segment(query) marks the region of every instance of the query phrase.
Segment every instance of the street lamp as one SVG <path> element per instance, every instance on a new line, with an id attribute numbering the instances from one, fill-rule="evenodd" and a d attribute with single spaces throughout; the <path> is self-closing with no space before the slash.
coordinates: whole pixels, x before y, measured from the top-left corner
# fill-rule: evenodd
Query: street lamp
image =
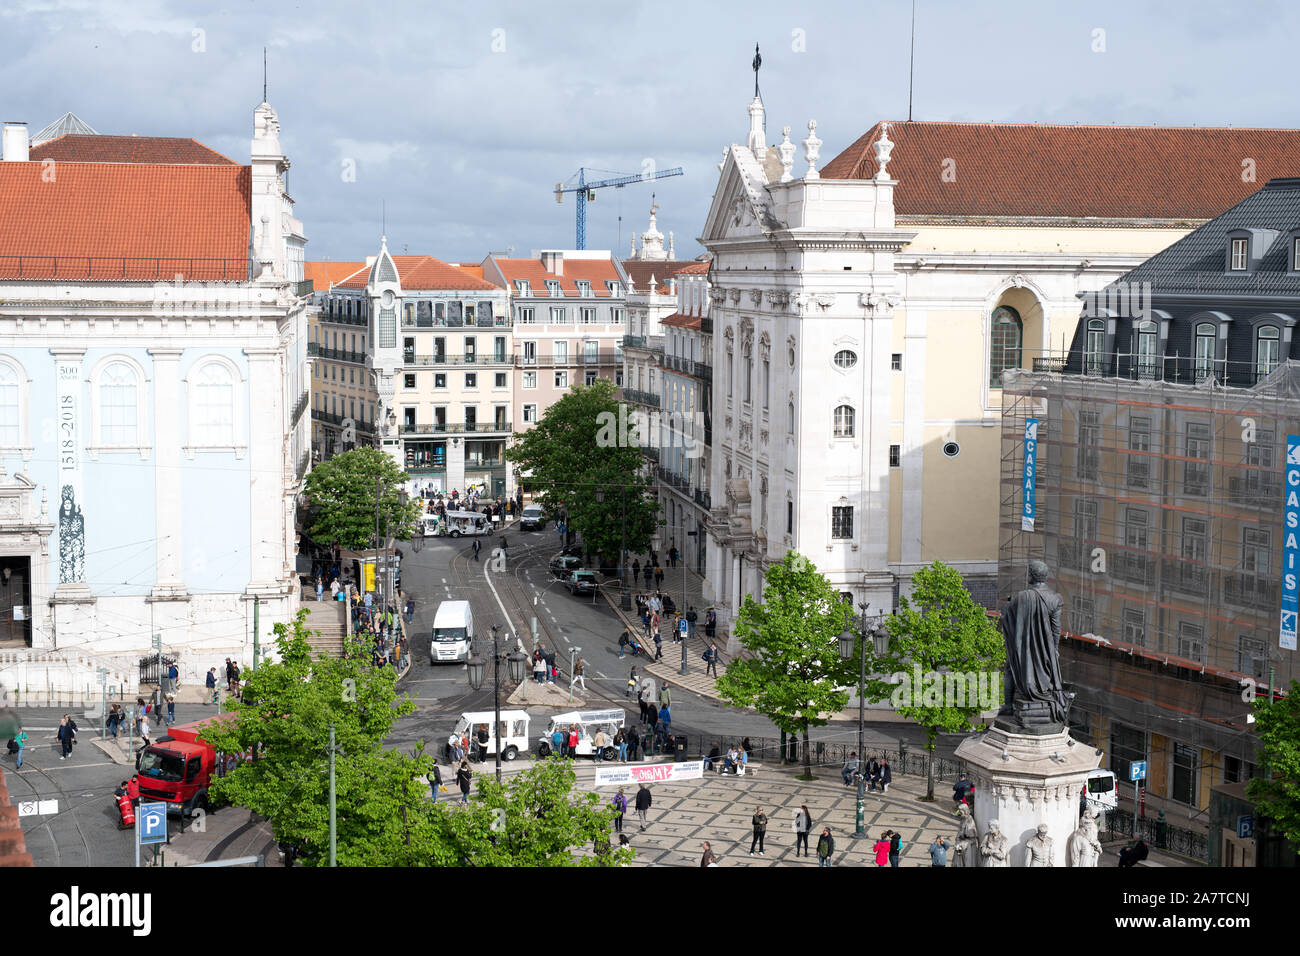
<path id="1" fill-rule="evenodd" d="M 501 765 L 502 743 L 500 712 L 500 664 L 502 656 L 499 647 L 499 638 L 500 626 L 495 624 L 490 627 L 492 632 L 494 675 L 494 723 L 492 733 L 496 740 L 495 755 L 495 771 L 498 784 L 501 780 Z M 476 654 L 467 661 L 469 683 L 476 692 L 483 686 L 485 675 L 485 662 Z M 523 681 L 525 656 L 516 649 L 507 658 L 508 679 L 518 682 Z"/>
<path id="2" fill-rule="evenodd" d="M 863 772 L 865 764 L 865 745 L 864 741 L 865 719 L 865 661 L 867 636 L 875 630 L 869 627 L 867 613 L 871 603 L 867 602 L 860 605 L 861 610 L 860 635 L 855 635 L 848 627 L 838 635 L 838 648 L 841 659 L 847 661 L 852 660 L 855 638 L 858 644 L 860 660 L 860 670 L 858 690 L 859 705 L 857 750 L 858 758 L 856 816 L 856 828 L 853 835 L 856 840 L 867 837 L 865 826 L 865 776 Z"/>

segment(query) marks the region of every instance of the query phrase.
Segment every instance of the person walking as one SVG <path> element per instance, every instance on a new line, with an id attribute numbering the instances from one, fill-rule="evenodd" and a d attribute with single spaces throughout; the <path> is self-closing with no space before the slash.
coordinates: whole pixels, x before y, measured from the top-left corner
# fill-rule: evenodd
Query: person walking
<path id="1" fill-rule="evenodd" d="M 659 709 L 652 701 L 647 705 L 646 712 L 646 722 L 652 729 L 657 727 L 659 719 Z"/>
<path id="2" fill-rule="evenodd" d="M 809 856 L 808 843 L 812 825 L 811 815 L 806 805 L 801 805 L 795 816 L 796 848 L 796 857 L 798 856 L 800 847 L 802 847 L 804 856 Z"/>
<path id="3" fill-rule="evenodd" d="M 654 571 L 654 576 L 656 589 L 661 589 L 664 576 L 664 573 L 661 567 L 656 564 Z"/>
<path id="4" fill-rule="evenodd" d="M 717 859 L 711 848 L 709 841 L 703 841 L 703 850 L 700 865 L 702 867 L 718 866 Z"/>
<path id="5" fill-rule="evenodd" d="M 413 598 L 408 596 L 405 606 L 405 613 L 406 621 L 408 624 L 412 623 L 415 607 L 415 602 Z"/>
<path id="6" fill-rule="evenodd" d="M 473 543 L 472 547 L 474 559 L 477 563 L 480 559 L 481 544 L 476 538 Z"/>
<path id="7" fill-rule="evenodd" d="M 550 683 L 555 683 L 557 677 L 558 671 L 556 667 L 554 650 L 550 651 L 543 648 L 543 655 L 548 666 L 548 679 Z"/>
<path id="8" fill-rule="evenodd" d="M 704 659 L 706 662 L 706 677 L 711 673 L 716 679 L 718 675 L 716 667 L 719 655 L 717 647 L 715 643 L 711 643 L 709 648 L 705 651 Z"/>
<path id="9" fill-rule="evenodd" d="M 604 752 L 609 745 L 608 737 L 603 729 L 598 730 L 592 741 L 592 762 L 596 763 L 604 760 Z"/>
<path id="10" fill-rule="evenodd" d="M 888 857 L 890 866 L 896 868 L 899 864 L 899 860 L 901 855 L 902 845 L 901 836 L 895 831 L 890 831 L 890 847 Z"/>
<path id="11" fill-rule="evenodd" d="M 167 696 L 167 711 L 166 722 L 169 726 L 175 722 L 175 694 L 170 692 Z"/>
<path id="12" fill-rule="evenodd" d="M 666 704 L 660 708 L 658 713 L 659 721 L 659 727 L 670 745 L 671 741 L 670 737 L 672 717 L 669 705 Z"/>
<path id="13" fill-rule="evenodd" d="M 627 807 L 627 803 L 625 795 L 625 788 L 620 787 L 612 802 L 615 813 L 613 822 L 615 833 L 622 833 L 623 829 L 623 820 Z"/>
<path id="14" fill-rule="evenodd" d="M 461 800 L 461 804 L 468 804 L 468 795 L 470 791 L 472 774 L 469 764 L 467 759 L 462 759 L 461 765 L 457 771 L 457 782 L 462 795 Z"/>
<path id="15" fill-rule="evenodd" d="M 618 640 L 619 651 L 618 656 L 621 660 L 625 655 L 626 649 L 630 642 L 628 629 L 624 628 Z"/>
<path id="16" fill-rule="evenodd" d="M 649 589 L 653 573 L 653 569 L 649 561 L 642 568 L 643 579 L 645 587 Z"/>
<path id="17" fill-rule="evenodd" d="M 929 846 L 929 851 L 932 867 L 945 867 L 947 862 L 948 845 L 942 836 L 937 836 L 933 843 Z"/>
<path id="18" fill-rule="evenodd" d="M 639 719 L 640 723 L 647 723 L 648 704 L 646 697 L 646 689 L 643 687 L 638 687 L 637 694 L 637 698 L 639 709 Z"/>
<path id="19" fill-rule="evenodd" d="M 575 664 L 571 680 L 571 692 L 575 685 L 581 684 L 584 694 L 587 689 L 585 683 L 584 672 L 585 674 L 585 660 L 582 658 L 578 658 Z"/>
<path id="20" fill-rule="evenodd" d="M 638 751 L 641 743 L 639 735 L 635 727 L 627 728 L 626 735 L 628 760 L 635 761 L 639 760 Z"/>
<path id="21" fill-rule="evenodd" d="M 431 773 L 427 777 L 431 790 L 432 801 L 436 803 L 438 799 L 440 790 L 443 782 L 439 765 L 435 762 Z"/>
<path id="22" fill-rule="evenodd" d="M 754 847 L 757 846 L 759 855 L 764 855 L 764 839 L 767 826 L 767 817 L 763 812 L 761 806 L 758 806 L 752 818 L 753 835 L 749 855 L 754 855 Z"/>
<path id="23" fill-rule="evenodd" d="M 659 705 L 661 709 L 670 706 L 671 702 L 671 697 L 669 685 L 665 682 L 660 690 L 658 697 Z"/>
<path id="24" fill-rule="evenodd" d="M 205 685 L 209 692 L 210 698 L 206 703 L 210 705 L 218 703 L 218 696 L 216 676 L 216 668 L 212 666 L 206 676 L 205 681 Z"/>
<path id="25" fill-rule="evenodd" d="M 635 802 L 635 806 L 640 822 L 640 830 L 646 830 L 648 823 L 648 812 L 652 805 L 652 800 L 651 793 L 646 784 L 642 783 L 639 787 Z"/>
<path id="26" fill-rule="evenodd" d="M 819 867 L 828 867 L 834 852 L 834 840 L 829 827 L 824 827 L 817 844 L 817 848 L 819 860 Z"/>
<path id="27" fill-rule="evenodd" d="M 685 617 L 687 624 L 687 636 L 692 639 L 694 638 L 698 616 L 693 606 L 688 604 L 688 608 Z"/>
<path id="28" fill-rule="evenodd" d="M 567 733 L 558 727 L 553 732 L 551 736 L 553 752 L 559 757 L 563 757 L 566 755 L 567 743 Z"/>
<path id="29" fill-rule="evenodd" d="M 890 835 L 886 830 L 880 837 L 873 846 L 872 851 L 874 854 L 876 867 L 883 867 L 887 866 L 889 861 Z"/>
<path id="30" fill-rule="evenodd" d="M 634 561 L 632 567 L 632 581 L 635 582 L 641 576 L 641 565 L 638 557 Z"/>
<path id="31" fill-rule="evenodd" d="M 637 685 L 637 677 L 636 668 L 632 667 L 630 672 L 625 691 L 625 699 L 630 698 L 631 692 Z M 638 700 L 640 703 L 640 694 L 638 691 Z"/>
<path id="32" fill-rule="evenodd" d="M 656 622 L 652 636 L 655 647 L 655 655 L 654 660 L 657 661 L 662 659 L 662 639 Z"/>
<path id="33" fill-rule="evenodd" d="M 20 770 L 23 762 L 24 750 L 29 737 L 25 730 L 20 729 L 13 738 L 16 745 L 16 769 Z"/>
<path id="34" fill-rule="evenodd" d="M 316 581 L 316 598 L 317 602 L 323 602 L 324 583 L 322 578 L 318 577 Z"/>

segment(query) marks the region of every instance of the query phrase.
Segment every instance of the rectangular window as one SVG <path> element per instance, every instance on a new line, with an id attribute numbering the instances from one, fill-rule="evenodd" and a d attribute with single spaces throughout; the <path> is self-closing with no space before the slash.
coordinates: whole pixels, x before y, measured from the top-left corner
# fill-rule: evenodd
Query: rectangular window
<path id="1" fill-rule="evenodd" d="M 113 374 L 121 369 L 120 364 L 105 371 L 100 387 L 100 443 L 109 446 L 124 446 L 135 445 L 137 441 L 137 390 L 134 375 L 127 373 Z"/>
<path id="2" fill-rule="evenodd" d="M 535 307 L 519 307 L 516 311 L 516 321 L 520 324 L 535 324 Z"/>
<path id="3" fill-rule="evenodd" d="M 610 296 L 615 297 L 619 297 L 621 294 L 621 283 L 617 281 L 613 281 L 607 280 L 606 283 Z"/>
<path id="4" fill-rule="evenodd" d="M 589 387 L 594 384 L 598 376 L 597 370 L 593 369 L 587 369 L 585 372 L 585 385 Z"/>
<path id="5" fill-rule="evenodd" d="M 446 373 L 435 373 L 434 377 L 435 383 L 434 385 L 435 389 L 445 389 L 447 386 L 447 377 Z"/>
<path id="6" fill-rule="evenodd" d="M 901 446 L 896 444 L 889 445 L 889 466 L 892 468 L 900 467 L 901 463 Z"/>
<path id="7" fill-rule="evenodd" d="M 525 389 L 535 389 L 537 386 L 537 371 L 523 371 L 522 387 Z"/>
<path id="8" fill-rule="evenodd" d="M 567 321 L 565 307 L 550 307 L 550 318 L 549 320 L 551 324 L 565 324 Z"/>
<path id="9" fill-rule="evenodd" d="M 617 387 L 623 387 L 624 381 L 624 372 L 622 368 L 616 368 L 615 373 L 615 383 Z"/>
<path id="10" fill-rule="evenodd" d="M 530 287 L 528 280 L 515 280 L 515 288 L 517 293 L 521 295 L 527 296 L 531 295 Z"/>
<path id="11" fill-rule="evenodd" d="M 1184 658 L 1200 663 L 1204 663 L 1204 651 L 1203 630 L 1201 625 L 1185 622 L 1179 622 L 1178 631 L 1178 638 L 1177 655 Z"/>
<path id="12" fill-rule="evenodd" d="M 792 500 L 787 500 L 787 508 L 786 519 L 787 529 L 786 534 L 793 534 L 794 514 L 794 504 Z"/>
<path id="13" fill-rule="evenodd" d="M 576 286 L 580 297 L 592 297 L 593 293 L 592 292 L 590 281 L 586 280 L 576 280 Z"/>
<path id="14" fill-rule="evenodd" d="M 584 307 L 580 309 L 580 320 L 582 324 L 596 324 L 597 320 L 597 310 L 593 307 Z"/>
<path id="15" fill-rule="evenodd" d="M 507 413 L 506 406 L 502 405 L 494 405 L 494 428 L 497 430 L 505 430 L 506 426 L 506 417 Z"/>
<path id="16" fill-rule="evenodd" d="M 1123 639 L 1126 643 L 1140 647 L 1146 647 L 1145 607 L 1125 607 L 1123 614 Z"/>
<path id="17" fill-rule="evenodd" d="M 832 539 L 851 539 L 853 535 L 853 506 L 834 506 L 832 510 Z"/>
<path id="18" fill-rule="evenodd" d="M 1269 575 L 1271 568 L 1271 557 L 1272 553 L 1271 536 L 1271 529 L 1243 528 L 1242 565 L 1244 570 L 1261 575 Z"/>
<path id="19" fill-rule="evenodd" d="M 416 378 L 415 374 L 405 374 L 403 378 L 404 384 L 404 388 L 408 389 L 412 389 L 416 388 Z"/>
<path id="20" fill-rule="evenodd" d="M 1268 649 L 1265 641 L 1248 636 L 1239 636 L 1237 644 L 1237 671 L 1260 681 L 1267 681 Z"/>
<path id="21" fill-rule="evenodd" d="M 1210 479 L 1210 469 L 1208 461 L 1210 457 L 1211 445 L 1210 440 L 1211 436 L 1210 425 L 1202 423 L 1189 423 L 1187 427 L 1186 442 L 1186 457 L 1190 459 L 1204 459 L 1204 461 L 1184 461 L 1184 494 L 1190 495 L 1205 496 L 1209 493 Z"/>
<path id="22" fill-rule="evenodd" d="M 1074 594 L 1071 599 L 1071 613 L 1068 629 L 1078 634 L 1087 634 L 1096 632 L 1096 620 L 1095 603 L 1092 598 Z"/>
<path id="23" fill-rule="evenodd" d="M 1124 541 L 1126 550 L 1117 555 L 1119 563 L 1116 569 L 1121 578 L 1141 583 L 1147 581 L 1150 522 L 1149 512 L 1141 508 L 1129 507 L 1125 511 Z"/>
<path id="24" fill-rule="evenodd" d="M 616 324 L 624 324 L 625 320 L 625 310 L 622 308 L 612 308 L 610 311 L 610 322 Z"/>
<path id="25" fill-rule="evenodd" d="M 1239 758 L 1224 754 L 1222 758 L 1222 783 L 1237 783 L 1242 782 L 1243 778 L 1242 773 L 1242 763 Z"/>
<path id="26" fill-rule="evenodd" d="M 565 370 L 558 370 L 554 372 L 554 388 L 567 389 L 568 387 L 568 372 Z"/>
<path id="27" fill-rule="evenodd" d="M 537 404 L 526 404 L 522 406 L 523 420 L 524 423 L 535 423 L 537 420 Z"/>
<path id="28" fill-rule="evenodd" d="M 1145 731 L 1113 722 L 1110 741 L 1109 768 L 1121 780 L 1128 781 L 1130 774 L 1130 763 L 1148 760 Z"/>
<path id="29" fill-rule="evenodd" d="M 1142 489 L 1147 488 L 1151 477 L 1151 467 L 1152 459 L 1146 454 L 1129 454 L 1127 465 L 1127 487 Z M 1151 444 L 1151 419 L 1147 417 L 1129 417 L 1129 452 L 1149 453 Z"/>
<path id="30" fill-rule="evenodd" d="M 547 279 L 545 282 L 548 292 L 551 297 L 562 297 L 563 294 L 559 280 Z"/>
<path id="31" fill-rule="evenodd" d="M 506 354 L 506 337 L 502 336 L 495 336 L 493 343 L 493 361 L 499 363 L 503 363 L 507 361 Z"/>
<path id="32" fill-rule="evenodd" d="M 1100 444 L 1101 438 L 1100 413 L 1096 411 L 1082 410 L 1079 415 L 1078 454 L 1078 477 L 1087 480 L 1095 480 L 1099 477 L 1100 463 Z"/>
<path id="33" fill-rule="evenodd" d="M 1247 267 L 1247 247 L 1248 239 L 1231 239 L 1231 254 L 1230 271 L 1245 271 Z"/>
<path id="34" fill-rule="evenodd" d="M 467 389 L 477 389 L 477 373 L 465 373 L 465 383 L 464 387 Z"/>
<path id="35" fill-rule="evenodd" d="M 901 353 L 892 353 L 891 358 L 891 371 L 902 371 L 902 361 L 903 357 Z"/>
<path id="36" fill-rule="evenodd" d="M 504 388 L 508 387 L 507 378 L 507 373 L 502 372 L 494 373 L 494 388 Z"/>
<path id="37" fill-rule="evenodd" d="M 1199 764 L 1199 748 L 1175 742 L 1174 748 L 1170 796 L 1174 801 L 1196 807 L 1198 800 Z"/>

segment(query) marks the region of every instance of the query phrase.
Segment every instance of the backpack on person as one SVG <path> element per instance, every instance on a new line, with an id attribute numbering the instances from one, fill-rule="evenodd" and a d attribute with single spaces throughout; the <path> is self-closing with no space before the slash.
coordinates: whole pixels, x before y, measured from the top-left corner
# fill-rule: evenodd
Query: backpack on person
<path id="1" fill-rule="evenodd" d="M 7 749 L 10 754 L 15 754 L 18 752 L 19 748 L 15 738 L 9 738 L 7 745 Z"/>

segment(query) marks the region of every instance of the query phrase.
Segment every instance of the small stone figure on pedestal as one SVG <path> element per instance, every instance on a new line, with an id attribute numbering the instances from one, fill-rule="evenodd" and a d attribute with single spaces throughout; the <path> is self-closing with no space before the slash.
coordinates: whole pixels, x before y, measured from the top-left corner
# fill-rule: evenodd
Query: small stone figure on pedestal
<path id="1" fill-rule="evenodd" d="M 952 866 L 969 868 L 976 866 L 978 839 L 977 827 L 972 817 L 969 805 L 963 803 L 958 806 L 959 826 L 954 842 L 955 851 Z"/>
<path id="2" fill-rule="evenodd" d="M 1025 865 L 1029 867 L 1053 867 L 1053 839 L 1048 834 L 1048 824 L 1040 823 L 1036 829 L 1036 834 L 1026 842 L 1026 858 Z"/>
<path id="3" fill-rule="evenodd" d="M 1007 838 L 1000 833 L 1000 825 L 997 820 L 989 822 L 987 831 L 980 847 L 980 853 L 983 867 L 1004 867 L 1008 866 Z"/>
<path id="4" fill-rule="evenodd" d="M 1034 732 L 1054 732 L 1064 729 L 1072 696 L 1064 692 L 1059 665 L 1062 598 L 1046 586 L 1050 570 L 1043 561 L 1031 560 L 1029 564 L 1029 587 L 1013 596 L 1002 609 L 1000 623 L 1006 646 L 1005 688 L 1004 703 L 998 715 L 998 724 L 1009 730 L 1028 729 Z"/>
<path id="5" fill-rule="evenodd" d="M 1071 867 L 1097 867 L 1102 850 L 1097 834 L 1096 819 L 1090 811 L 1085 811 L 1081 816 L 1079 826 L 1071 836 L 1069 849 Z"/>

